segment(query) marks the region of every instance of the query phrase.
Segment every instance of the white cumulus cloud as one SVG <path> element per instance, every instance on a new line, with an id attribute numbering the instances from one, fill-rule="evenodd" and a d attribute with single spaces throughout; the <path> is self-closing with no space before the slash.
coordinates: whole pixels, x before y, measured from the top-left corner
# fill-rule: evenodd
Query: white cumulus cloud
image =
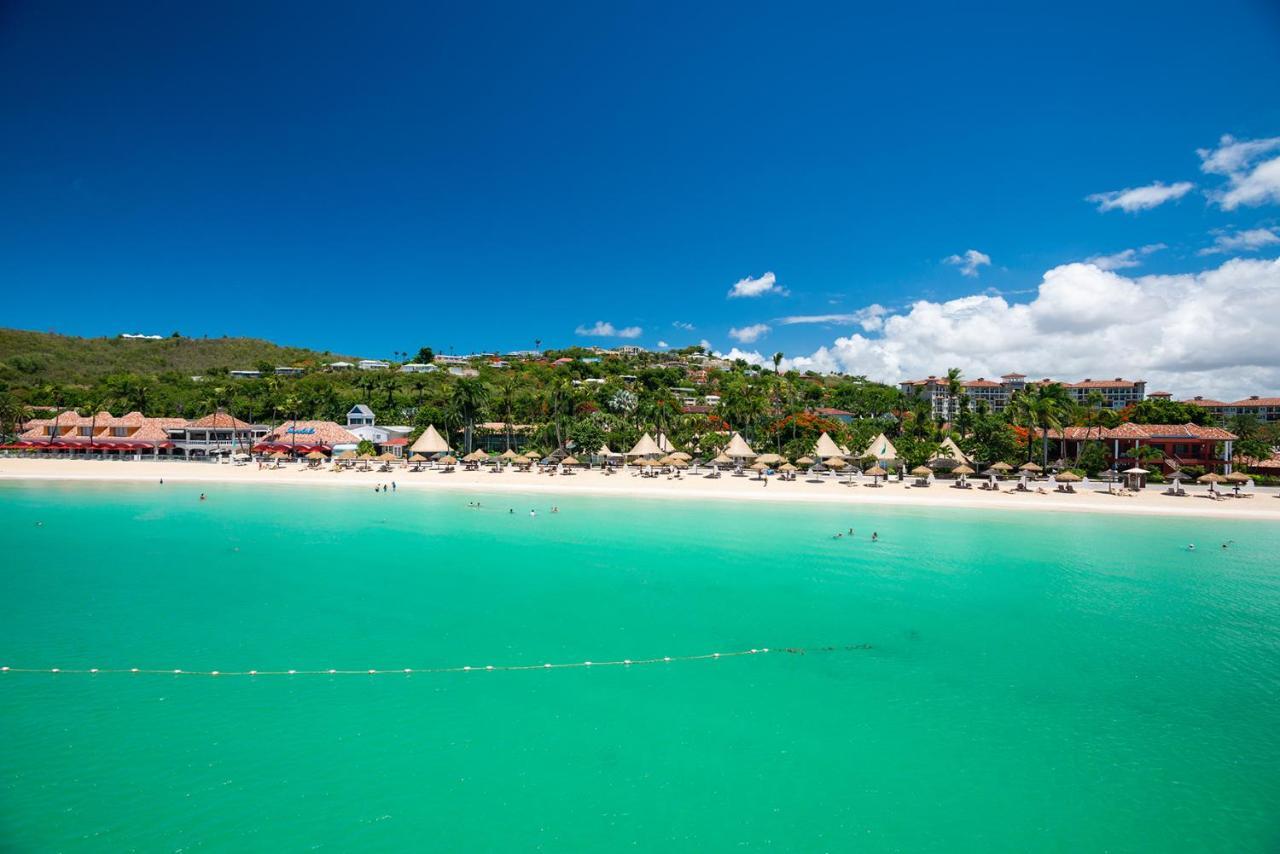
<path id="1" fill-rule="evenodd" d="M 1149 185 L 1093 194 L 1086 197 L 1086 201 L 1096 203 L 1100 212 L 1120 209 L 1130 213 L 1154 208 L 1169 201 L 1179 199 L 1195 187 L 1192 182 L 1178 182 L 1167 185 L 1160 181 L 1156 181 Z"/>
<path id="2" fill-rule="evenodd" d="M 1280 149 L 1280 137 L 1252 140 L 1238 140 L 1230 135 L 1224 135 L 1216 148 L 1197 150 L 1202 161 L 1201 168 L 1205 173 L 1225 176 L 1228 180 L 1226 188 L 1208 193 L 1209 197 L 1225 210 L 1233 210 L 1242 205 L 1255 206 L 1267 203 L 1280 203 L 1280 154 L 1268 157 Z"/>
<path id="3" fill-rule="evenodd" d="M 608 321 L 597 321 L 591 326 L 579 325 L 574 332 L 580 336 L 603 337 L 614 337 L 630 339 L 641 337 L 643 331 L 641 327 L 635 326 L 618 328 Z"/>
<path id="4" fill-rule="evenodd" d="M 657 342 L 657 346 L 664 349 L 669 347 L 669 345 L 666 341 L 660 340 Z"/>
<path id="5" fill-rule="evenodd" d="M 728 333 L 731 338 L 741 343 L 753 343 L 771 331 L 771 327 L 763 323 L 758 323 L 740 328 L 731 328 Z"/>
<path id="6" fill-rule="evenodd" d="M 1125 269 L 1139 266 L 1142 262 L 1142 258 L 1153 253 L 1168 248 L 1164 243 L 1148 244 L 1138 248 L 1126 249 L 1114 254 L 1093 256 L 1085 261 L 1105 270 Z"/>
<path id="7" fill-rule="evenodd" d="M 692 323 L 681 321 L 673 321 L 672 326 L 685 331 L 693 331 L 696 327 Z"/>
<path id="8" fill-rule="evenodd" d="M 944 259 L 944 263 L 958 267 L 962 275 L 969 277 L 977 277 L 980 266 L 990 266 L 991 260 L 987 254 L 970 248 L 962 255 L 951 255 Z"/>
<path id="9" fill-rule="evenodd" d="M 1008 370 L 1065 380 L 1117 377 L 1147 380 L 1149 389 L 1162 388 L 1180 395 L 1200 394 L 1230 400 L 1251 394 L 1274 395 L 1280 392 L 1280 362 L 1274 354 L 1274 319 L 1280 315 L 1280 258 L 1268 260 L 1235 258 L 1214 269 L 1193 273 L 1130 277 L 1086 263 L 1067 264 L 1047 270 L 1029 302 L 1012 302 L 1000 295 L 976 294 L 942 302 L 918 300 L 905 310 L 887 316 L 879 333 L 845 335 L 805 356 L 784 359 L 783 369 L 841 371 L 891 383 L 960 366 L 967 377 L 997 377 Z M 763 364 L 761 355 L 732 350 L 733 357 Z"/>
<path id="10" fill-rule="evenodd" d="M 1200 250 L 1198 254 L 1202 256 L 1223 253 L 1229 253 L 1250 252 L 1280 243 L 1280 237 L 1273 228 L 1256 228 L 1237 231 L 1233 233 L 1221 232 L 1216 234 L 1214 244 Z"/>
<path id="11" fill-rule="evenodd" d="M 757 297 L 769 294 L 784 296 L 788 295 L 788 291 L 777 284 L 775 273 L 767 272 L 757 278 L 744 278 L 735 283 L 728 293 L 728 298 L 746 298 Z"/>

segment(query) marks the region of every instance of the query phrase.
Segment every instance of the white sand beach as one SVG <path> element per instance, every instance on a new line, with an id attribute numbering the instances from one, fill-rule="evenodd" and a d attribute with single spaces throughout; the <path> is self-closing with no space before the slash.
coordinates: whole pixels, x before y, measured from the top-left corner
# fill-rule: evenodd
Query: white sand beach
<path id="1" fill-rule="evenodd" d="M 397 465 L 391 472 L 349 470 L 333 473 L 327 465 L 313 470 L 294 462 L 277 469 L 200 462 L 68 460 L 28 458 L 0 458 L 0 480 L 29 480 L 107 482 L 169 482 L 257 484 L 367 488 L 394 480 L 398 489 L 444 491 L 614 495 L 639 498 L 816 502 L 846 505 L 886 505 L 1122 514 L 1157 516 L 1208 516 L 1280 521 L 1280 491 L 1273 488 L 1255 488 L 1251 497 L 1209 500 L 1206 486 L 1190 485 L 1184 498 L 1162 495 L 1163 487 L 1151 487 L 1138 494 L 1110 495 L 1103 483 L 1077 484 L 1077 494 L 1010 492 L 1013 482 L 1002 483 L 1002 492 L 952 488 L 944 480 L 924 489 L 894 481 L 876 489 L 860 479 L 855 486 L 846 485 L 844 478 L 814 483 L 802 478 L 790 483 L 770 477 L 767 485 L 753 476 L 735 477 L 727 473 L 717 480 L 689 474 L 680 477 L 641 478 L 629 469 L 607 477 L 598 471 L 581 471 L 569 476 L 507 470 L 497 474 L 490 470 L 445 472 L 430 469 L 414 472 Z"/>

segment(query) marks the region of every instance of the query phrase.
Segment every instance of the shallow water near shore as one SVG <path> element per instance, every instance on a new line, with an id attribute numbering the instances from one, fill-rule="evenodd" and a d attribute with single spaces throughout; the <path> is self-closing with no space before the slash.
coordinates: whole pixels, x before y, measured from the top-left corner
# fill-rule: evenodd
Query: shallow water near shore
<path id="1" fill-rule="evenodd" d="M 0 664 L 15 667 L 305 670 L 506 665 L 675 656 L 766 647 L 811 651 L 616 668 L 362 676 L 222 677 L 0 673 L 0 850 L 580 850 L 1273 851 L 1280 842 L 1280 525 L 1271 522 L 936 509 L 646 500 L 586 495 L 526 496 L 232 485 L 1 482 Z"/>

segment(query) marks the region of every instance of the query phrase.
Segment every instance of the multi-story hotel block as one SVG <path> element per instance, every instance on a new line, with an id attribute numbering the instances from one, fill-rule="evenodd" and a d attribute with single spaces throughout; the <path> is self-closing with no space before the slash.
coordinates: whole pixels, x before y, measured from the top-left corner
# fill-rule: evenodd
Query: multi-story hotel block
<path id="1" fill-rule="evenodd" d="M 997 381 L 981 377 L 975 380 L 965 380 L 960 383 L 962 395 L 967 396 L 970 408 L 976 408 L 983 401 L 991 411 L 1000 411 L 1007 407 L 1015 394 L 1032 386 L 1055 382 L 1047 378 L 1029 382 L 1024 374 L 1010 373 L 1004 375 Z M 1092 392 L 1098 392 L 1102 397 L 1104 408 L 1121 409 L 1146 399 L 1144 379 L 1131 381 L 1118 378 L 1111 380 L 1097 380 L 1088 378 L 1082 381 L 1061 383 L 1073 400 L 1084 405 Z M 959 401 L 951 395 L 946 377 L 930 376 L 924 379 L 903 381 L 898 386 L 907 395 L 918 394 L 929 400 L 935 417 L 950 418 L 956 410 Z"/>

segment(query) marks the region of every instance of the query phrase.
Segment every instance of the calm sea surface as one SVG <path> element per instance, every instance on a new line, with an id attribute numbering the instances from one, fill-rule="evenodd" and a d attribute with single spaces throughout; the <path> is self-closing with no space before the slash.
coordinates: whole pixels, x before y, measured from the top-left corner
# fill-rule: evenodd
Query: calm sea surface
<path id="1" fill-rule="evenodd" d="M 566 497 L 477 495 L 205 485 L 109 486 L 0 483 L 0 664 L 16 667 L 143 667 L 234 670 L 427 667 L 637 658 L 752 648 L 872 645 L 867 649 L 646 666 L 500 673 L 218 678 L 0 673 L 0 851 L 586 850 L 591 851 L 1280 851 L 1280 524 L 1255 522 L 802 506 Z"/>

